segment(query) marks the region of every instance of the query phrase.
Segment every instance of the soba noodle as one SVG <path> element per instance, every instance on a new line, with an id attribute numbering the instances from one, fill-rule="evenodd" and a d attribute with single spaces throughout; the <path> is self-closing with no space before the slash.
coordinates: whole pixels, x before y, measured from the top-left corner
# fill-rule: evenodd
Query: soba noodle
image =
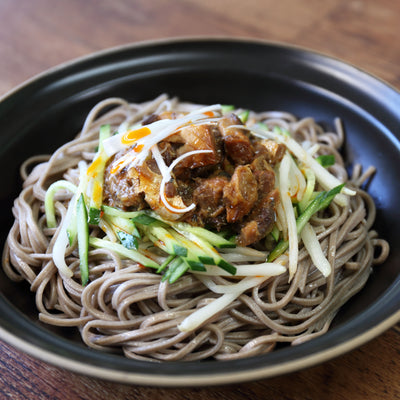
<path id="1" fill-rule="evenodd" d="M 55 208 L 59 224 L 54 228 L 47 228 L 44 204 L 47 189 L 51 183 L 61 178 L 78 186 L 79 174 L 78 163 L 83 160 L 90 164 L 95 156 L 100 126 L 110 124 L 113 130 L 121 130 L 141 122 L 146 116 L 168 110 L 190 111 L 199 107 L 160 95 L 156 100 L 140 104 L 132 104 L 122 99 L 110 98 L 96 105 L 88 116 L 82 130 L 74 139 L 57 150 L 53 155 L 33 157 L 22 165 L 23 190 L 15 202 L 13 209 L 15 221 L 10 231 L 3 255 L 3 269 L 12 281 L 27 281 L 34 293 L 40 321 L 52 325 L 78 328 L 85 344 L 97 350 L 119 352 L 130 358 L 153 361 L 198 360 L 212 358 L 219 360 L 231 360 L 270 352 L 280 343 L 298 344 L 325 333 L 339 309 L 345 303 L 364 286 L 374 265 L 382 263 L 388 255 L 388 245 L 373 229 L 375 206 L 373 200 L 361 187 L 375 172 L 372 167 L 363 172 L 360 166 L 354 166 L 352 175 L 349 180 L 339 151 L 344 141 L 344 134 L 339 121 L 335 121 L 337 132 L 327 132 L 311 118 L 298 119 L 286 112 L 250 112 L 247 126 L 261 121 L 270 130 L 277 126 L 286 130 L 312 154 L 334 154 L 336 162 L 328 171 L 356 192 L 343 206 L 334 202 L 311 218 L 310 223 L 333 271 L 326 277 L 316 268 L 299 237 L 297 268 L 290 280 L 288 272 L 271 277 L 249 277 L 249 288 L 236 296 L 229 293 L 227 286 L 237 281 L 226 275 L 213 276 L 200 273 L 187 273 L 172 284 L 162 280 L 161 275 L 105 248 L 91 248 L 89 254 L 90 276 L 89 283 L 83 287 L 80 281 L 79 258 L 76 245 L 67 248 L 65 259 L 74 276 L 68 277 L 60 273 L 53 260 L 52 251 L 72 196 L 68 190 L 58 191 L 55 196 Z M 179 329 L 181 323 L 194 312 L 222 298 L 230 299 L 218 313 L 193 330 Z M 248 250 L 228 249 L 220 251 L 226 260 L 237 265 L 264 262 L 268 254 L 262 249 Z M 99 237 L 104 235 L 98 227 L 92 227 L 90 235 Z M 277 209 L 277 223 L 286 224 Z M 287 256 L 282 263 L 287 266 Z"/>

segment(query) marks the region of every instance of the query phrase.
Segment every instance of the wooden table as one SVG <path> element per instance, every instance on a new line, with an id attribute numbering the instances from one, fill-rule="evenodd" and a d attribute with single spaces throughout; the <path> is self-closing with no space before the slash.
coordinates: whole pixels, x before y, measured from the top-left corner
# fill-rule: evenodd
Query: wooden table
<path id="1" fill-rule="evenodd" d="M 79 56 L 120 44 L 158 38 L 203 35 L 253 37 L 303 46 L 331 55 L 358 66 L 400 88 L 400 43 L 399 36 L 400 2 L 393 0 L 234 0 L 151 0 L 71 0 L 67 1 L 35 0 L 0 0 L 0 95 L 26 79 L 50 67 Z M 165 389 L 123 385 L 90 378 L 59 369 L 25 355 L 0 341 L 0 399 L 7 399 L 159 399 L 239 399 L 243 398 L 296 399 L 400 399 L 400 330 L 395 327 L 363 347 L 328 363 L 286 376 L 250 383 L 211 388 L 193 389 Z"/>

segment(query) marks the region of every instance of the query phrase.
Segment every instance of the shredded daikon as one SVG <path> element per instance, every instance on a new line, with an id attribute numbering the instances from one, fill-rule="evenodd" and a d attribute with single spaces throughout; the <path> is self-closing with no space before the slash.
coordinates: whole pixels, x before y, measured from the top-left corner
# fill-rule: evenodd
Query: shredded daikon
<path id="1" fill-rule="evenodd" d="M 288 228 L 289 254 L 289 280 L 291 280 L 297 269 L 298 255 L 298 242 L 296 222 L 293 206 L 290 196 L 290 187 L 291 161 L 291 157 L 287 152 L 283 158 L 279 169 L 281 202 L 285 215 Z"/>
<path id="2" fill-rule="evenodd" d="M 318 181 L 326 190 L 330 190 L 342 183 L 340 180 L 333 175 L 317 161 L 297 142 L 292 138 L 288 136 L 278 134 L 274 132 L 261 129 L 255 125 L 248 128 L 256 137 L 272 139 L 279 143 L 285 144 L 290 151 L 301 162 L 313 170 Z M 334 201 L 341 206 L 345 206 L 348 201 L 346 194 L 351 196 L 355 195 L 355 191 L 344 187 L 341 194 L 336 195 Z"/>
<path id="3" fill-rule="evenodd" d="M 212 318 L 230 304 L 245 291 L 265 281 L 268 277 L 246 277 L 238 284 L 232 292 L 223 294 L 222 296 L 214 300 L 205 306 L 197 310 L 183 320 L 178 326 L 179 331 L 189 332 L 194 330 L 208 320 Z"/>
<path id="4" fill-rule="evenodd" d="M 331 272 L 331 266 L 324 254 L 315 232 L 312 226 L 308 222 L 304 227 L 301 233 L 301 238 L 306 249 L 309 254 L 311 259 L 314 264 L 320 271 L 325 277 L 329 276 Z"/>

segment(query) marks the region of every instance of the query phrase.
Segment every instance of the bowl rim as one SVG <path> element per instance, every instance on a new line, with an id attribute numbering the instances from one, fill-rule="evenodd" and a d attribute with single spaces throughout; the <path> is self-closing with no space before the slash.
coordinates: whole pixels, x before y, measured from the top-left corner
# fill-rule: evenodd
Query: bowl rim
<path id="1" fill-rule="evenodd" d="M 59 368 L 100 379 L 128 384 L 135 384 L 143 386 L 164 387 L 179 387 L 212 386 L 254 381 L 260 379 L 265 379 L 288 374 L 326 362 L 346 353 L 362 345 L 375 338 L 400 320 L 400 310 L 374 327 L 360 335 L 342 343 L 324 350 L 312 355 L 293 360 L 289 360 L 278 365 L 266 366 L 262 368 L 241 370 L 235 372 L 216 374 L 218 375 L 208 374 L 176 375 L 172 376 L 163 374 L 151 374 L 114 370 L 86 364 L 54 353 L 34 345 L 12 334 L 0 326 L 0 338 L 12 346 L 29 355 Z"/>

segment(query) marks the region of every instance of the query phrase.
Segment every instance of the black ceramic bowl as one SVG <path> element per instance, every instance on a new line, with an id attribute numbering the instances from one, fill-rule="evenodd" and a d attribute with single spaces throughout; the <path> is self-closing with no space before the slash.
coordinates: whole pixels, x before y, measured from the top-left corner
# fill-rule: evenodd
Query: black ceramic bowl
<path id="1" fill-rule="evenodd" d="M 287 110 L 300 117 L 313 116 L 319 122 L 331 127 L 334 117 L 342 117 L 347 135 L 343 151 L 350 170 L 354 162 L 359 162 L 364 166 L 375 165 L 378 171 L 368 189 L 377 204 L 376 230 L 391 243 L 391 254 L 386 263 L 376 268 L 363 291 L 352 299 L 341 311 L 328 334 L 296 347 L 282 348 L 271 354 L 230 362 L 202 361 L 157 364 L 131 360 L 85 348 L 70 330 L 63 331 L 44 326 L 38 322 L 32 296 L 27 285 L 10 282 L 2 273 L 0 281 L 0 338 L 34 356 L 56 365 L 89 375 L 129 383 L 176 386 L 233 383 L 283 374 L 323 362 L 357 347 L 386 330 L 400 319 L 399 236 L 398 232 L 400 188 L 396 170 L 400 163 L 400 94 L 391 87 L 360 70 L 334 59 L 298 48 L 247 40 L 191 39 L 144 43 L 114 49 L 75 61 L 45 73 L 23 85 L 3 98 L 0 104 L 0 164 L 1 238 L 2 244 L 12 223 L 11 203 L 20 191 L 19 166 L 29 156 L 39 153 L 49 153 L 74 136 L 80 129 L 87 113 L 96 102 L 108 96 L 119 96 L 135 102 L 149 100 L 164 92 L 188 101 L 210 104 L 218 102 L 258 110 Z"/>

